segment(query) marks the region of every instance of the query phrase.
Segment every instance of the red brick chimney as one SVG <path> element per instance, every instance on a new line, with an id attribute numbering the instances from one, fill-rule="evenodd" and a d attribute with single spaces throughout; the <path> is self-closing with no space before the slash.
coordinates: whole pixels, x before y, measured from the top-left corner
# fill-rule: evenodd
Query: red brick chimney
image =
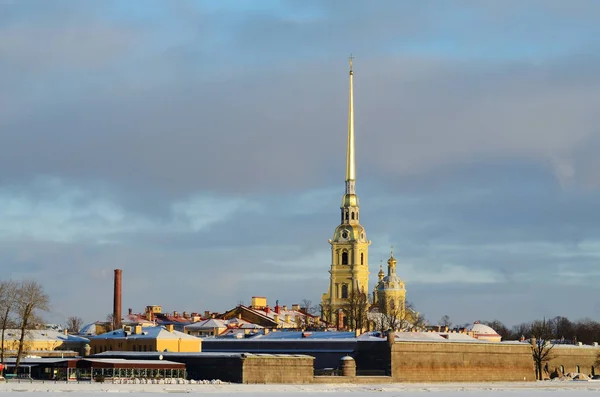
<path id="1" fill-rule="evenodd" d="M 121 328 L 122 290 L 122 269 L 114 269 L 114 289 L 113 312 L 113 323 L 116 329 L 120 329 Z"/>

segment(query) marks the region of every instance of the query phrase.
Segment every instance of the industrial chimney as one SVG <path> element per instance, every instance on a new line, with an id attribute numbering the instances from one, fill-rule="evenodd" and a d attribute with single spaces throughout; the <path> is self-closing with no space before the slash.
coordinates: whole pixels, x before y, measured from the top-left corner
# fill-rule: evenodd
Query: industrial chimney
<path id="1" fill-rule="evenodd" d="M 121 328 L 122 291 L 122 269 L 114 269 L 114 298 L 113 305 L 114 303 L 113 310 L 113 324 L 116 330 Z"/>

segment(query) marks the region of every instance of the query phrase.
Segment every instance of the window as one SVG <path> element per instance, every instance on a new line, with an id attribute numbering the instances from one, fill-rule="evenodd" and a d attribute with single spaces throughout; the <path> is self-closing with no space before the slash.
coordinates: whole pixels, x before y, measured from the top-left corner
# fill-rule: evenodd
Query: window
<path id="1" fill-rule="evenodd" d="M 360 255 L 360 259 L 361 265 L 364 265 L 364 253 L 361 253 Z"/>
<path id="2" fill-rule="evenodd" d="M 580 373 L 580 367 L 578 364 L 576 367 L 576 372 L 579 373 Z"/>
<path id="3" fill-rule="evenodd" d="M 355 219 L 355 215 L 353 211 L 351 214 L 351 219 L 354 220 Z"/>
<path id="4" fill-rule="evenodd" d="M 348 254 L 347 252 L 343 252 L 342 255 L 341 259 L 342 265 L 348 265 Z"/>
<path id="5" fill-rule="evenodd" d="M 565 371 L 564 367 L 562 364 L 560 367 L 562 375 L 563 373 L 564 375 Z"/>
<path id="6" fill-rule="evenodd" d="M 348 285 L 346 284 L 344 284 L 342 285 L 341 296 L 342 294 L 341 298 L 343 299 L 347 299 L 348 297 Z"/>
<path id="7" fill-rule="evenodd" d="M 348 220 L 349 216 L 348 212 L 346 210 L 345 215 L 345 220 Z"/>

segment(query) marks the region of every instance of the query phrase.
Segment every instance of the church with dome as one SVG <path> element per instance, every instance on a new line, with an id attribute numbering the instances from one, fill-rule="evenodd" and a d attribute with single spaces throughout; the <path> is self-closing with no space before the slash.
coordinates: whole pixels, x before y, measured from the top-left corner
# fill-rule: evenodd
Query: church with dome
<path id="1" fill-rule="evenodd" d="M 373 296 L 373 303 L 376 304 L 380 311 L 384 313 L 388 313 L 395 312 L 399 314 L 400 318 L 404 318 L 406 313 L 405 301 L 406 295 L 405 283 L 396 275 L 396 267 L 397 261 L 394 257 L 392 252 L 390 257 L 387 262 L 388 266 L 387 277 L 385 274 L 381 265 L 378 275 L 378 281 L 374 289 Z"/>
<path id="2" fill-rule="evenodd" d="M 340 209 L 340 223 L 335 229 L 333 238 L 329 240 L 331 247 L 331 256 L 330 277 L 328 291 L 322 295 L 321 307 L 323 319 L 339 328 L 348 328 L 352 316 L 349 311 L 355 312 L 364 309 L 365 313 L 374 312 L 379 315 L 392 315 L 402 321 L 407 315 L 405 300 L 406 294 L 405 284 L 396 274 L 397 261 L 392 254 L 388 261 L 387 276 L 380 267 L 378 281 L 373 292 L 372 301 L 369 300 L 369 268 L 368 251 L 371 241 L 367 239 L 365 229 L 360 223 L 360 207 L 356 189 L 356 175 L 353 88 L 353 76 L 352 57 L 350 57 L 349 86 L 348 128 L 347 139 L 345 192 L 342 198 Z M 413 320 L 418 317 L 418 313 L 410 311 L 409 316 Z M 369 322 L 373 328 L 373 316 L 370 316 Z"/>

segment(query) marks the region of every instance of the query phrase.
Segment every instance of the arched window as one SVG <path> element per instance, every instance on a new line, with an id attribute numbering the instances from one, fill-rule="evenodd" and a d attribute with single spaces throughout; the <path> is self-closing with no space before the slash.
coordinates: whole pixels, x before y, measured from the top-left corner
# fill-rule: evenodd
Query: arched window
<path id="1" fill-rule="evenodd" d="M 576 365 L 576 372 L 579 373 L 580 373 L 580 366 L 578 365 Z"/>
<path id="2" fill-rule="evenodd" d="M 364 265 L 364 253 L 361 253 L 360 255 L 360 259 L 361 265 Z"/>
<path id="3" fill-rule="evenodd" d="M 353 211 L 351 214 L 351 219 L 354 220 L 355 219 L 355 215 Z"/>
<path id="4" fill-rule="evenodd" d="M 563 373 L 564 375 L 565 371 L 564 367 L 562 364 L 560 367 L 562 375 Z"/>
<path id="5" fill-rule="evenodd" d="M 348 286 L 347 284 L 343 284 L 342 286 L 341 293 L 341 298 L 343 299 L 347 299 L 348 297 Z"/>
<path id="6" fill-rule="evenodd" d="M 345 219 L 348 220 L 349 216 L 348 212 L 346 210 L 345 215 Z"/>
<path id="7" fill-rule="evenodd" d="M 342 254 L 341 261 L 343 266 L 344 265 L 348 265 L 348 253 L 344 251 Z"/>

